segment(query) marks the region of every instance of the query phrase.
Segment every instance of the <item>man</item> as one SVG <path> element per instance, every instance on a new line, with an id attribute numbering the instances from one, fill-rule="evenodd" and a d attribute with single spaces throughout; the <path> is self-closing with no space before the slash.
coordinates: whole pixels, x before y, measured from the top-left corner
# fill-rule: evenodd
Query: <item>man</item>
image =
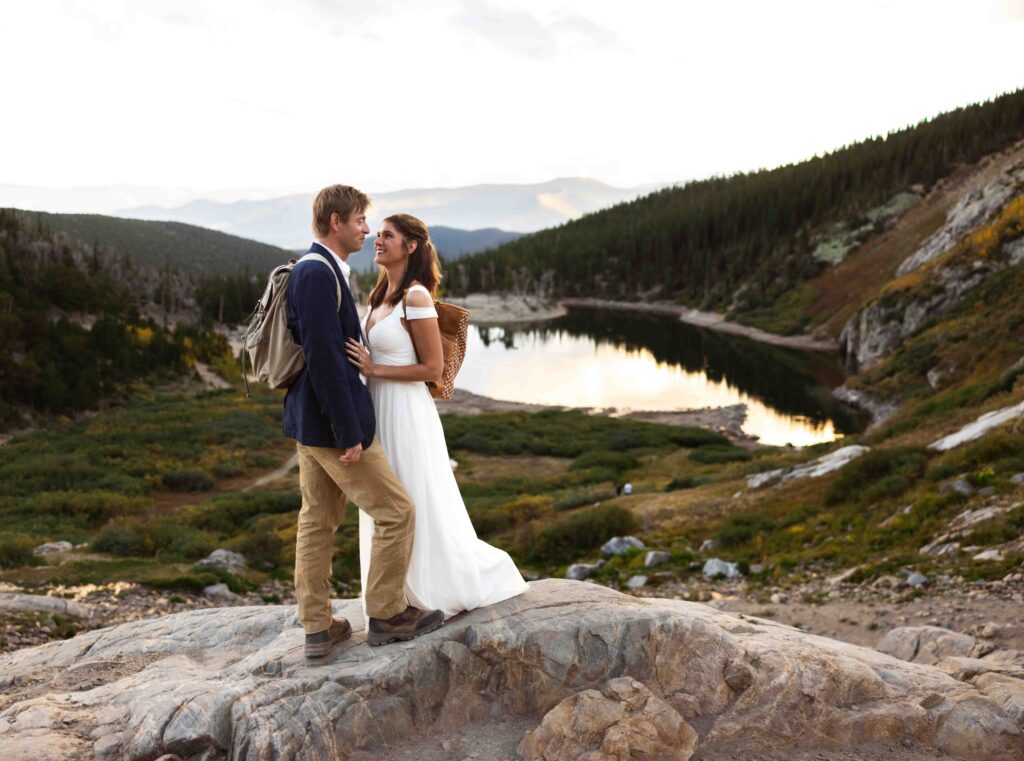
<path id="1" fill-rule="evenodd" d="M 413 542 L 415 512 L 413 504 L 374 438 L 376 422 L 370 394 L 345 353 L 345 340 L 362 336 L 359 319 L 348 283 L 348 256 L 360 250 L 369 231 L 364 214 L 371 202 L 365 194 L 349 186 L 335 185 L 320 190 L 313 202 L 313 227 L 317 240 L 308 251 L 327 259 L 331 268 L 312 258 L 297 263 L 290 277 L 287 293 L 287 323 L 303 352 L 306 365 L 289 389 L 284 402 L 283 434 L 297 440 L 302 501 L 296 543 L 295 586 L 307 657 L 326 656 L 333 644 L 351 636 L 349 621 L 332 619 L 329 584 L 334 534 L 343 516 L 347 496 L 353 499 L 375 522 L 370 567 L 364 596 L 369 620 L 367 640 L 372 645 L 409 639 L 433 630 L 443 623 L 443 611 L 422 611 L 407 605 L 404 588 Z M 342 295 L 339 309 L 338 286 Z"/>

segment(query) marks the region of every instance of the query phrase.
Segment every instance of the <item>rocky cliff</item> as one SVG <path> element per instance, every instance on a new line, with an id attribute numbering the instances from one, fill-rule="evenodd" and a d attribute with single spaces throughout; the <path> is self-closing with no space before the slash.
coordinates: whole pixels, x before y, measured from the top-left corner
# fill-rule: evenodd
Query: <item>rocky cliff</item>
<path id="1" fill-rule="evenodd" d="M 854 371 L 871 369 L 899 350 L 904 340 L 938 317 L 949 312 L 995 273 L 1019 263 L 1024 256 L 1024 247 L 1016 214 L 1005 213 L 1024 195 L 1024 145 L 1020 144 L 981 163 L 954 191 L 945 184 L 937 187 L 932 196 L 956 198 L 940 226 L 897 266 L 895 279 L 848 321 L 839 338 L 840 350 L 848 367 Z"/>
<path id="2" fill-rule="evenodd" d="M 70 640 L 12 653 L 0 659 L 0 745 L 5 759 L 106 758 L 148 760 L 172 753 L 183 759 L 295 759 L 388 758 L 426 737 L 436 747 L 449 735 L 472 727 L 506 758 L 592 759 L 725 757 L 721 754 L 849 748 L 890 740 L 924 745 L 954 757 L 975 761 L 1024 759 L 1021 729 L 1010 712 L 979 685 L 959 680 L 940 669 L 813 635 L 766 620 L 727 614 L 697 603 L 631 597 L 587 583 L 545 579 L 521 597 L 453 619 L 440 630 L 412 642 L 372 649 L 366 646 L 358 601 L 338 601 L 335 611 L 352 619 L 356 635 L 321 662 L 305 661 L 294 609 L 283 605 L 194 611 L 85 633 Z"/>

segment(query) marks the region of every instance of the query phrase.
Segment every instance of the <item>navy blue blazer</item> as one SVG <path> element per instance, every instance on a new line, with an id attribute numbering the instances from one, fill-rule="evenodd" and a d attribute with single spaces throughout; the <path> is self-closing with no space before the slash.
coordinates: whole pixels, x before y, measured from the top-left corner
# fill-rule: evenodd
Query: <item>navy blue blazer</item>
<path id="1" fill-rule="evenodd" d="M 362 381 L 358 370 L 348 359 L 345 349 L 346 338 L 361 339 L 360 321 L 352 295 L 333 255 L 319 243 L 313 243 L 309 250 L 323 256 L 334 270 L 342 289 L 342 305 L 337 309 L 337 290 L 335 278 L 323 263 L 313 260 L 301 261 L 293 270 L 287 287 L 286 304 L 288 325 L 296 341 L 302 347 L 306 365 L 289 388 L 284 400 L 283 433 L 305 445 L 346 449 L 361 443 L 365 450 L 371 445 L 375 434 L 376 420 L 370 393 Z"/>

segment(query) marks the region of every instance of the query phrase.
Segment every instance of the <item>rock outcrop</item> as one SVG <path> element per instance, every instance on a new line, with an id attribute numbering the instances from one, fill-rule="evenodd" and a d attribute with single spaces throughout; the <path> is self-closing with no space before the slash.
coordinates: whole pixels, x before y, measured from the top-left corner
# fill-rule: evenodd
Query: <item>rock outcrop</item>
<path id="1" fill-rule="evenodd" d="M 899 627 L 888 633 L 879 644 L 879 650 L 916 663 L 934 664 L 936 668 L 976 687 L 986 698 L 999 706 L 1011 720 L 1024 730 L 1024 651 L 998 648 L 994 643 L 968 635 L 933 626 Z"/>
<path id="2" fill-rule="evenodd" d="M 901 277 L 920 270 L 917 274 L 928 286 L 884 294 L 867 305 L 848 321 L 840 335 L 838 349 L 850 371 L 866 370 L 876 366 L 894 353 L 905 339 L 939 316 L 951 310 L 995 273 L 1018 263 L 1023 253 L 1019 239 L 1007 241 L 997 255 L 972 258 L 968 261 L 943 262 L 942 257 L 968 235 L 991 221 L 1013 198 L 1018 197 L 1024 187 L 1024 162 L 1018 158 L 1013 160 L 985 185 L 968 190 L 952 207 L 942 227 L 922 242 L 918 249 L 901 263 L 896 274 Z M 941 369 L 931 382 L 938 384 L 945 372 Z"/>
<path id="3" fill-rule="evenodd" d="M 523 596 L 452 619 L 440 630 L 413 641 L 370 649 L 358 600 L 337 602 L 335 611 L 350 618 L 357 632 L 323 661 L 305 661 L 293 606 L 264 606 L 200 610 L 84 633 L 70 640 L 11 653 L 0 658 L 0 743 L 5 761 L 99 757 L 151 761 L 168 752 L 190 761 L 223 759 L 328 761 L 396 752 L 415 736 L 442 737 L 472 724 L 502 726 L 508 717 L 530 722 L 513 738 L 527 758 L 603 758 L 647 757 L 670 742 L 680 752 L 748 753 L 759 750 L 847 748 L 877 741 L 910 740 L 971 761 L 1024 760 L 1024 749 L 1012 702 L 997 688 L 960 681 L 938 669 L 810 634 L 769 621 L 727 614 L 694 602 L 633 598 L 593 584 L 545 579 Z"/>
<path id="4" fill-rule="evenodd" d="M 753 489 L 761 488 L 769 484 L 781 485 L 790 481 L 805 478 L 817 478 L 836 471 L 863 454 L 869 451 L 869 447 L 861 445 L 852 445 L 840 448 L 807 463 L 789 468 L 781 468 L 746 476 L 747 487 Z"/>

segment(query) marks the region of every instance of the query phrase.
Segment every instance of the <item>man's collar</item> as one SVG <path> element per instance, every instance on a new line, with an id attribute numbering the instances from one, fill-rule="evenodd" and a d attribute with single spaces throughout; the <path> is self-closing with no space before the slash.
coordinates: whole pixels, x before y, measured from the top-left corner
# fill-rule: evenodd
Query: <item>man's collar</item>
<path id="1" fill-rule="evenodd" d="M 315 241 L 312 246 L 319 246 L 334 257 L 346 281 L 349 280 L 351 269 L 350 265 L 345 261 L 335 252 L 325 244 L 319 241 Z"/>

